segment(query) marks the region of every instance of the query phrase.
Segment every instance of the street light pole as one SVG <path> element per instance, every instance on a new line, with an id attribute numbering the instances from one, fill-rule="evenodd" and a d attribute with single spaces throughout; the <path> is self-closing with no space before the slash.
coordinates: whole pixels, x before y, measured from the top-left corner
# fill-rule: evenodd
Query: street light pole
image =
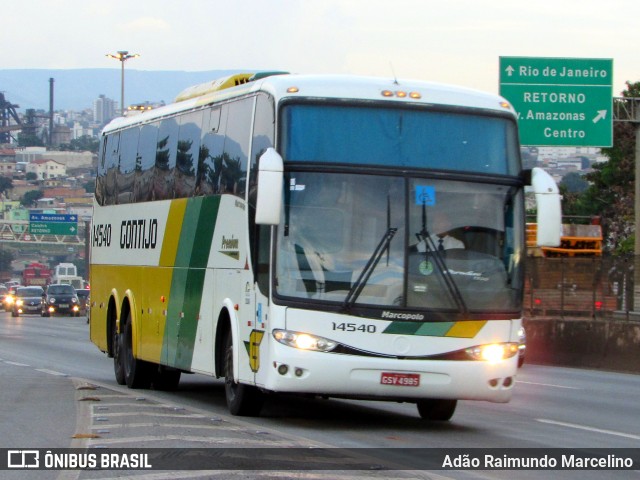
<path id="1" fill-rule="evenodd" d="M 124 105 L 124 83 L 125 85 L 124 76 L 124 65 L 126 61 L 132 58 L 135 58 L 141 56 L 138 54 L 131 54 L 127 51 L 119 51 L 115 54 L 106 54 L 107 57 L 113 58 L 121 62 L 121 115 L 124 115 L 125 108 Z"/>

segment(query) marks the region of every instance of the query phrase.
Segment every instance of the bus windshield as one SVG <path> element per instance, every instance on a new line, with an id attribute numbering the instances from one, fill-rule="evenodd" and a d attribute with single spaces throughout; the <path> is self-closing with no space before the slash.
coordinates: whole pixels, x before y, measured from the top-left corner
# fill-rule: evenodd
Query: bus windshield
<path id="1" fill-rule="evenodd" d="M 284 107 L 284 127 L 282 131 L 282 151 L 284 160 L 300 162 L 328 162 L 336 164 L 379 165 L 388 167 L 423 168 L 505 175 L 518 175 L 520 171 L 516 127 L 513 121 L 503 117 L 443 111 L 389 107 L 320 105 L 314 104 L 294 104 Z"/>
<path id="2" fill-rule="evenodd" d="M 344 173 L 288 172 L 283 225 L 278 229 L 276 294 L 283 301 L 290 297 L 310 303 L 331 302 L 344 307 L 361 306 L 485 314 L 519 312 L 523 282 L 523 230 L 522 225 L 523 200 L 519 189 L 504 185 L 415 177 L 395 177 Z"/>

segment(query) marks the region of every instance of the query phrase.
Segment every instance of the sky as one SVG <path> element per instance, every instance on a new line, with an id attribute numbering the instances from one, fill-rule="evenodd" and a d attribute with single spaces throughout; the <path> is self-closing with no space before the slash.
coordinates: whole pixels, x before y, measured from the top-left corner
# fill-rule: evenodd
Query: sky
<path id="1" fill-rule="evenodd" d="M 126 69 L 203 71 L 234 69 L 283 70 L 295 73 L 343 73 L 425 80 L 456 84 L 495 93 L 499 91 L 499 56 L 591 58 L 613 58 L 613 94 L 618 97 L 628 81 L 640 81 L 640 2 L 636 0 L 392 0 L 100 0 L 14 0 L 2 2 L 2 27 L 0 31 L 0 69 L 41 69 L 120 68 L 120 63 L 105 56 L 123 49 L 141 56 L 126 62 Z"/>

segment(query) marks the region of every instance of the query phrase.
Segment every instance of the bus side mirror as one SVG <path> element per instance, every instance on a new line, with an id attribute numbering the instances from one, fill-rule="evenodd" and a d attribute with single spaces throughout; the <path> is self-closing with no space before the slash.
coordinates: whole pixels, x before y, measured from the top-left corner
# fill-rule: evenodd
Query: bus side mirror
<path id="1" fill-rule="evenodd" d="M 535 196 L 537 208 L 537 238 L 536 242 L 538 246 L 546 246 L 555 247 L 560 246 L 562 231 L 561 197 L 556 183 L 550 175 L 545 170 L 536 167 L 531 170 L 531 184 Z"/>
<path id="2" fill-rule="evenodd" d="M 259 160 L 256 206 L 255 221 L 257 225 L 279 225 L 282 207 L 283 187 L 283 159 L 274 148 L 268 148 L 262 155 Z"/>

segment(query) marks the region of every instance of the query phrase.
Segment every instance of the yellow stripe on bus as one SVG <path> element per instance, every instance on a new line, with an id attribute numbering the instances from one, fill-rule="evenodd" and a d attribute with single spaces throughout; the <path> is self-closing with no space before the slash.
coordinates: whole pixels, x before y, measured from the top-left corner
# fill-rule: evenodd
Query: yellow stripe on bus
<path id="1" fill-rule="evenodd" d="M 159 262 L 160 266 L 173 266 L 176 258 L 176 253 L 178 248 L 183 221 L 187 205 L 187 198 L 183 199 L 177 199 L 172 201 L 168 215 L 166 230 L 164 236 L 161 254 Z"/>
<path id="2" fill-rule="evenodd" d="M 487 322 L 488 321 L 460 321 L 456 322 L 446 334 L 445 337 L 468 338 L 474 338 Z"/>

